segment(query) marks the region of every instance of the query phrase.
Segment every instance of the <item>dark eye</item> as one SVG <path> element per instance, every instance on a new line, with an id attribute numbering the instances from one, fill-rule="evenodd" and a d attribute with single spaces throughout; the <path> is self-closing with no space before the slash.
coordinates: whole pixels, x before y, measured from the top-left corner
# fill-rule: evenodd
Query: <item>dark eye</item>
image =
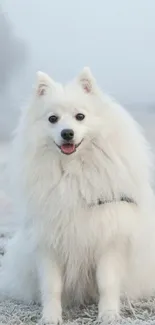
<path id="1" fill-rule="evenodd" d="M 58 119 L 58 116 L 54 115 L 53 115 L 49 117 L 49 122 L 55 124 L 53 123 L 57 123 Z"/>
<path id="2" fill-rule="evenodd" d="M 78 121 L 82 121 L 85 117 L 85 115 L 81 113 L 78 113 L 75 117 Z"/>

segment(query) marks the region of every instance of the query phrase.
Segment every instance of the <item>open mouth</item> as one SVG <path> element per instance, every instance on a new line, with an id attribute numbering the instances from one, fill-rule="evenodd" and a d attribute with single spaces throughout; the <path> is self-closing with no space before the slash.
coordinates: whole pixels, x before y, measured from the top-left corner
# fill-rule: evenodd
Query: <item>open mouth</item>
<path id="1" fill-rule="evenodd" d="M 59 146 L 56 144 L 63 154 L 69 155 L 75 152 L 78 147 L 79 147 L 83 140 L 83 138 L 77 145 L 73 143 L 69 143 L 68 141 L 68 143 L 64 143 L 60 146 Z"/>

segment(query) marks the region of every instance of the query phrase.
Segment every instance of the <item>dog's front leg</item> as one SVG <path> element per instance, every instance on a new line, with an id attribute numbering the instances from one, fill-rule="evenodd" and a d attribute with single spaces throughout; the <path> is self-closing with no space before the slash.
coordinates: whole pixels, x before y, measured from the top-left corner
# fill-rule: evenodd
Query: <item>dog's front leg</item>
<path id="1" fill-rule="evenodd" d="M 61 272 L 59 268 L 58 264 L 53 254 L 48 254 L 50 253 L 44 250 L 44 252 L 39 253 L 39 257 L 38 262 L 40 286 L 42 302 L 43 309 L 42 318 L 40 322 L 41 325 L 53 325 L 61 324 L 62 322 L 62 316 L 61 297 L 62 287 Z"/>
<path id="2" fill-rule="evenodd" d="M 99 308 L 98 315 L 99 319 L 105 319 L 110 318 L 111 320 L 115 319 L 119 317 L 120 305 L 120 289 L 123 269 L 124 265 L 122 257 L 115 248 L 110 248 L 101 258 L 98 263 L 97 268 L 97 281 L 99 293 Z"/>

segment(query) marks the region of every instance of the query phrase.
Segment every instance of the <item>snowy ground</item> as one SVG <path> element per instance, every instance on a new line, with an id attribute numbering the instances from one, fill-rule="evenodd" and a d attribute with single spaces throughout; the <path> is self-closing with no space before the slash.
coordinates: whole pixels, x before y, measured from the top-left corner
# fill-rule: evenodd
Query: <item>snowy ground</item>
<path id="1" fill-rule="evenodd" d="M 8 159 L 9 149 L 9 143 L 0 143 L 0 215 L 0 263 L 1 263 L 5 249 L 6 242 L 11 233 L 15 230 L 17 226 L 12 214 L 12 204 L 10 198 L 8 197 L 7 190 L 8 181 L 6 173 L 6 163 Z M 4 324 L 11 325 L 35 325 L 37 321 L 40 316 L 40 307 L 36 305 L 25 305 L 21 303 L 14 301 L 4 301 L 0 299 L 0 325 Z M 123 318 L 115 324 L 130 325 L 128 324 L 137 325 L 155 325 L 155 298 L 153 298 L 148 301 L 144 301 L 133 303 L 128 302 L 124 302 L 122 306 L 122 312 Z M 66 311 L 64 318 L 65 322 L 71 325 L 86 325 L 84 324 L 90 325 L 97 324 L 95 320 L 96 320 L 97 310 L 96 306 L 92 305 L 93 306 L 87 306 L 84 308 L 80 308 L 74 309 L 70 311 Z M 153 146 L 154 151 L 155 153 L 155 132 L 154 128 L 155 120 L 155 115 L 151 114 L 150 116 L 141 116 L 141 121 L 144 126 L 145 124 L 146 133 Z M 101 324 L 107 324 L 106 321 Z"/>

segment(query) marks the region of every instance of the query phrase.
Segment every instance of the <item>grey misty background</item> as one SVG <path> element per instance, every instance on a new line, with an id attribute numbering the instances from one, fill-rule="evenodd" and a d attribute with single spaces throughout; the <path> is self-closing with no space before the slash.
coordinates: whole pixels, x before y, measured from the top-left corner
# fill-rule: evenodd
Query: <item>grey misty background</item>
<path id="1" fill-rule="evenodd" d="M 20 106 L 24 105 L 31 92 L 32 85 L 35 81 L 35 74 L 37 70 L 42 70 L 48 73 L 57 80 L 64 82 L 75 76 L 85 65 L 89 65 L 102 88 L 128 108 L 143 125 L 150 140 L 154 144 L 155 102 L 155 0 L 149 0 L 108 0 L 35 0 L 1 0 L 0 29 L 0 139 L 4 140 L 9 138 L 18 120 Z"/>

